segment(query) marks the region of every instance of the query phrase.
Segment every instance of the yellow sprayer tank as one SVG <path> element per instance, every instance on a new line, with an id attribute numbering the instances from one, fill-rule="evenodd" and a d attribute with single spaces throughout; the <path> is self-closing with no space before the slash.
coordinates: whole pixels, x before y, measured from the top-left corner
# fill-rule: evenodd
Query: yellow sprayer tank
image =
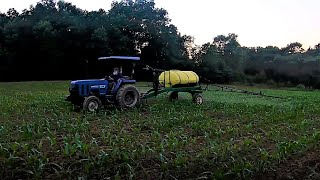
<path id="1" fill-rule="evenodd" d="M 199 77 L 195 72 L 191 71 L 169 70 L 171 71 L 166 71 L 161 73 L 159 77 L 159 82 L 160 84 L 165 86 L 166 87 L 171 87 L 177 85 L 194 85 L 198 83 L 199 81 Z"/>

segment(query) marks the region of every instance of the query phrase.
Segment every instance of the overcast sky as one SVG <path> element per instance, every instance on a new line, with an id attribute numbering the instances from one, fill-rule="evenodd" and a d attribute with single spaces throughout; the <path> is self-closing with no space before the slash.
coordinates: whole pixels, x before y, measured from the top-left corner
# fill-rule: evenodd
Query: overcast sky
<path id="1" fill-rule="evenodd" d="M 196 38 L 196 43 L 201 44 L 207 42 L 212 41 L 214 37 L 220 34 L 236 33 L 239 37 L 240 44 L 244 46 L 260 46 L 275 45 L 281 47 L 286 46 L 288 43 L 297 41 L 303 44 L 305 48 L 312 47 L 320 42 L 320 0 L 155 0 L 157 6 L 165 8 L 168 12 L 173 24 L 176 25 L 181 33 L 191 35 Z M 112 0 L 64 0 L 67 2 L 71 2 L 81 8 L 89 10 L 96 10 L 100 8 L 109 10 Z M 20 11 L 39 1 L 40 0 L 0 0 L 0 12 L 6 12 L 11 6 Z"/>

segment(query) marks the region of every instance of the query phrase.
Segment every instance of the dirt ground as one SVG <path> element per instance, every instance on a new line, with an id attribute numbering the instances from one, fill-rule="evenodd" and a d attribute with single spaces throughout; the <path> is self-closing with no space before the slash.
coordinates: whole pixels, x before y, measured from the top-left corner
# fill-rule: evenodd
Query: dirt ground
<path id="1" fill-rule="evenodd" d="M 288 159 L 288 160 L 284 162 L 279 164 L 277 168 L 273 171 L 269 171 L 264 173 L 261 173 L 253 179 L 265 180 L 278 179 L 284 180 L 295 179 L 320 179 L 320 149 L 318 148 L 313 148 L 304 153 L 300 155 L 295 155 L 289 158 Z"/>

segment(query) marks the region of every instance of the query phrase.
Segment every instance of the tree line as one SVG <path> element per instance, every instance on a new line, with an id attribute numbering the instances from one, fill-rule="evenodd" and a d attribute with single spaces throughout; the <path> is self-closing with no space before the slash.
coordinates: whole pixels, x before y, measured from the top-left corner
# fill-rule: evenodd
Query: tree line
<path id="1" fill-rule="evenodd" d="M 183 69 L 194 70 L 201 76 L 218 83 L 244 82 L 249 83 L 265 83 L 289 85 L 301 85 L 314 88 L 320 88 L 320 43 L 314 47 L 304 50 L 299 42 L 289 44 L 282 49 L 274 46 L 262 47 L 245 47 L 240 45 L 235 34 L 220 35 L 214 38 L 213 42 L 209 42 L 199 46 L 194 43 L 194 38 L 187 35 L 181 35 L 176 26 L 172 24 L 167 11 L 161 8 L 156 8 L 153 0 L 122 0 L 112 2 L 111 9 L 107 11 L 101 9 L 97 11 L 85 11 L 67 2 L 51 0 L 42 0 L 34 6 L 31 6 L 20 13 L 13 8 L 4 13 L 0 13 L 0 81 L 52 80 L 91 78 L 98 78 L 104 75 L 109 67 L 101 66 L 97 58 L 101 56 L 119 55 L 134 56 L 140 56 L 142 60 L 140 68 L 145 64 L 162 69 Z M 138 80 L 149 80 L 142 69 L 138 69 L 136 75 Z"/>

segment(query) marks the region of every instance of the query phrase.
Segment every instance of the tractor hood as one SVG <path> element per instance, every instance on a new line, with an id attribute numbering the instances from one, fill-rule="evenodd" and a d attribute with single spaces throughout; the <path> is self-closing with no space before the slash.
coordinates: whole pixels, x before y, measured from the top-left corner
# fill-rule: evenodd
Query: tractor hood
<path id="1" fill-rule="evenodd" d="M 105 84 L 106 82 L 106 80 L 102 79 L 94 79 L 90 80 L 80 80 L 72 81 L 71 84 L 76 85 L 76 84 L 79 85 L 94 85 Z"/>

